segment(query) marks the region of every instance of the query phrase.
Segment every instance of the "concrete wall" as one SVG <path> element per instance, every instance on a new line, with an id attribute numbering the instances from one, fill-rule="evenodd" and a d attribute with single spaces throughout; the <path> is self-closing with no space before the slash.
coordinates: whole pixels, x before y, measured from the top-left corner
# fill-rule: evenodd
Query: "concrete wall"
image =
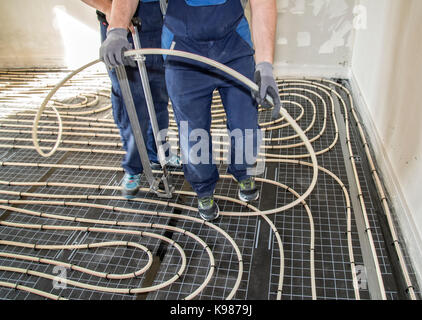
<path id="1" fill-rule="evenodd" d="M 65 66 L 76 67 L 97 57 L 99 44 L 98 27 L 93 10 L 78 0 L 15 0 L 11 1 L 0 1 L 0 67 Z M 279 15 L 276 55 L 276 71 L 278 75 L 345 76 L 350 65 L 354 32 L 352 27 L 354 16 L 353 9 L 356 0 L 277 0 Z M 58 14 L 56 8 L 61 8 Z"/>
<path id="2" fill-rule="evenodd" d="M 377 161 L 383 174 L 384 181 L 389 192 L 408 248 L 421 281 L 422 269 L 422 201 L 421 192 L 422 170 L 422 108 L 420 95 L 422 86 L 422 43 L 421 39 L 422 23 L 422 0 L 360 0 L 359 4 L 367 9 L 367 29 L 356 31 L 352 62 L 352 80 L 355 92 L 359 92 L 360 108 L 376 154 Z"/>
<path id="3" fill-rule="evenodd" d="M 279 14 L 276 45 L 275 70 L 278 75 L 283 76 L 323 76 L 332 77 L 336 76 L 343 77 L 347 76 L 351 63 L 353 42 L 354 38 L 355 0 L 276 0 Z"/>
<path id="4" fill-rule="evenodd" d="M 63 66 L 77 67 L 98 57 L 98 50 L 100 43 L 98 32 L 98 24 L 95 17 L 95 11 L 79 1 L 75 0 L 15 0 L 11 1 L 1 0 L 0 5 L 0 67 L 48 67 Z"/>

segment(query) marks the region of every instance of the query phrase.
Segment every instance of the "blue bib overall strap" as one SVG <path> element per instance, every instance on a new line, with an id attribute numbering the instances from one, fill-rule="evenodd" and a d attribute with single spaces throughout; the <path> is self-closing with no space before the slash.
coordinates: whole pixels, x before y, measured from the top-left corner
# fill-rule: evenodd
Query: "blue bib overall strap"
<path id="1" fill-rule="evenodd" d="M 231 139 L 231 157 L 228 172 L 240 181 L 248 177 L 248 169 L 253 167 L 257 152 L 258 114 L 256 103 L 251 96 L 250 90 L 222 72 L 201 63 L 167 55 L 165 64 L 166 68 L 166 82 L 179 130 L 180 147 L 185 177 L 199 197 L 211 196 L 219 179 L 219 172 L 212 158 L 212 144 L 208 143 L 205 148 L 198 149 L 197 132 L 207 132 L 208 142 L 212 141 L 210 132 L 211 124 L 211 106 L 214 90 L 219 91 L 227 116 L 227 126 L 230 132 L 241 133 L 243 139 Z M 244 10 L 240 0 L 169 0 L 163 30 L 162 47 L 168 48 L 173 44 L 175 50 L 186 51 L 210 58 L 228 66 L 253 80 L 255 68 L 254 56 L 249 27 L 244 15 Z M 246 148 L 246 140 L 249 144 L 247 152 Z M 236 149 L 245 151 L 236 153 Z M 254 144 L 251 151 L 250 144 Z"/>
<path id="2" fill-rule="evenodd" d="M 164 15 L 166 14 L 168 4 L 168 0 L 160 0 L 160 5 L 163 16 Z M 243 8 L 245 8 L 249 0 L 240 0 Z"/>
<path id="3" fill-rule="evenodd" d="M 177 50 L 186 51 L 208 57 L 221 63 L 226 64 L 232 60 L 244 56 L 254 54 L 249 25 L 244 15 L 244 10 L 240 0 L 170 0 L 164 22 L 162 41 L 162 47 L 168 49 L 174 45 L 173 49 Z M 168 66 L 173 61 L 183 61 L 183 58 L 170 57 L 166 58 Z"/>
<path id="4" fill-rule="evenodd" d="M 123 169 L 129 174 L 134 175 L 141 173 L 143 170 L 124 103 L 121 91 L 115 70 L 108 70 L 112 85 L 111 97 L 113 116 L 116 124 L 119 129 L 123 147 L 126 152 L 122 162 Z M 146 65 L 148 72 L 152 96 L 153 96 L 158 125 L 160 130 L 168 128 L 168 95 L 165 82 L 165 73 L 162 56 L 156 55 L 154 56 L 147 56 Z M 140 41 L 143 47 L 148 47 L 159 48 L 161 44 L 161 35 L 163 23 L 163 17 L 160 9 L 159 0 L 143 0 L 139 5 L 135 14 L 142 22 L 140 33 Z M 158 162 L 156 147 L 151 125 L 150 125 L 148 112 L 144 95 L 142 88 L 142 84 L 138 68 L 127 67 L 126 70 L 138 117 L 147 148 L 149 159 L 154 162 Z M 100 28 L 102 41 L 105 41 L 108 24 L 101 23 Z M 133 44 L 132 36 L 129 32 L 128 37 L 129 42 Z"/>
<path id="5" fill-rule="evenodd" d="M 243 9 L 239 0 L 171 0 L 169 2 L 165 19 L 165 25 L 176 37 L 188 38 L 195 41 L 213 41 L 222 39 L 230 33 L 237 25 L 243 17 Z"/>

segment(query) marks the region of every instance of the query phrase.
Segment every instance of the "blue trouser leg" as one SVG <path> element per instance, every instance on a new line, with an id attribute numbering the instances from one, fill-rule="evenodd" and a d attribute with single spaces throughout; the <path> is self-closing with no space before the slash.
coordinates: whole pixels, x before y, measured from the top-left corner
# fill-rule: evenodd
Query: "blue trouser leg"
<path id="1" fill-rule="evenodd" d="M 113 69 L 108 71 L 112 86 L 111 100 L 114 120 L 119 129 L 123 147 L 126 153 L 122 161 L 122 166 L 125 171 L 132 175 L 142 173 L 143 170 L 138 151 L 134 138 L 118 81 L 116 73 Z M 164 69 L 161 56 L 148 56 L 146 62 L 151 90 L 154 101 L 155 108 L 159 130 L 168 129 L 168 96 L 165 84 Z M 158 162 L 156 147 L 142 86 L 141 80 L 138 69 L 127 67 L 126 70 L 139 122 L 145 142 L 149 159 L 154 162 Z M 145 35 L 141 34 L 141 41 L 146 46 L 153 47 L 155 43 L 160 41 L 160 33 L 150 33 Z M 102 41 L 104 41 L 106 36 L 106 27 L 101 23 L 101 33 Z M 129 39 L 132 42 L 131 36 Z"/>
<path id="2" fill-rule="evenodd" d="M 212 161 L 212 148 L 210 135 L 212 94 L 215 89 L 219 89 L 227 115 L 228 129 L 241 131 L 241 139 L 243 147 L 241 151 L 241 160 L 236 163 L 236 144 L 231 144 L 231 163 L 228 170 L 238 181 L 248 177 L 247 168 L 254 166 L 257 150 L 256 146 L 258 125 L 258 114 L 256 105 L 251 96 L 250 90 L 237 82 L 227 80 L 227 76 L 217 72 L 202 71 L 198 68 L 186 69 L 168 67 L 166 71 L 167 86 L 172 103 L 179 129 L 179 137 L 184 167 L 185 178 L 190 184 L 199 197 L 209 196 L 213 194 L 219 175 L 216 165 Z M 229 66 L 249 77 L 253 78 L 254 64 L 252 55 L 231 62 Z M 249 128 L 254 143 L 252 148 L 255 158 L 247 162 L 246 152 L 245 143 L 245 133 Z M 201 144 L 207 145 L 198 153 L 198 146 L 200 142 L 195 134 L 195 129 L 202 129 L 203 139 L 207 140 Z M 198 160 L 207 160 L 198 164 L 193 161 L 193 156 L 197 156 Z"/>
<path id="3" fill-rule="evenodd" d="M 148 73 L 151 91 L 154 102 L 154 106 L 159 130 L 168 129 L 169 122 L 168 105 L 168 101 L 169 99 L 166 86 L 165 75 L 165 71 L 161 55 L 157 55 L 153 56 L 148 56 L 147 59 L 151 59 L 151 63 L 148 64 Z M 157 155 L 157 150 L 152 128 L 151 123 L 149 123 L 147 134 L 147 144 L 146 144 L 150 161 L 157 163 L 159 162 Z M 166 156 L 169 156 L 169 152 L 166 152 Z M 166 141 L 160 141 L 163 143 Z"/>
<path id="4" fill-rule="evenodd" d="M 127 111 L 123 101 L 122 95 L 115 70 L 110 70 L 109 74 L 112 84 L 112 92 L 111 97 L 113 116 L 116 124 L 119 129 L 123 147 L 126 153 L 122 161 L 122 166 L 125 171 L 126 172 L 132 175 L 138 174 L 143 172 L 143 168 L 140 159 Z M 149 121 L 147 108 L 144 102 L 144 98 L 136 84 L 136 75 L 132 68 L 126 68 L 130 87 L 131 87 L 132 95 L 135 105 L 140 127 L 146 144 L 147 145 Z"/>
<path id="5" fill-rule="evenodd" d="M 230 160 L 228 168 L 228 173 L 232 174 L 236 180 L 241 181 L 250 176 L 247 171 L 250 168 L 254 167 L 258 153 L 258 148 L 260 136 L 258 122 L 258 110 L 255 101 L 252 99 L 250 90 L 243 85 L 235 82 L 226 80 L 219 86 L 219 91 L 227 117 L 227 128 L 231 137 L 230 142 Z M 252 55 L 244 58 L 233 61 L 228 66 L 244 75 L 250 79 L 253 79 L 255 64 Z M 240 138 L 237 142 L 235 137 Z"/>
<path id="6" fill-rule="evenodd" d="M 199 197 L 203 197 L 212 195 L 219 177 L 218 170 L 215 164 L 212 164 L 212 148 L 210 131 L 211 123 L 211 106 L 213 90 L 215 89 L 215 80 L 206 73 L 196 70 L 173 69 L 169 68 L 166 71 L 167 88 L 171 98 L 175 116 L 178 125 L 179 133 L 179 140 L 185 177 Z M 196 133 L 202 134 L 201 138 L 195 136 Z M 202 146 L 202 149 L 197 150 L 197 146 Z M 198 163 L 199 158 L 202 163 Z"/>

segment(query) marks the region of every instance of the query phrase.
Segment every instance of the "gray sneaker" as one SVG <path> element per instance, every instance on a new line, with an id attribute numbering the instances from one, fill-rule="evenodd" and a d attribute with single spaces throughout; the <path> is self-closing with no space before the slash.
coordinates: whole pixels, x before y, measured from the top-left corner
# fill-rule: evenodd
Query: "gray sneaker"
<path id="1" fill-rule="evenodd" d="M 167 162 L 167 166 L 170 168 L 177 169 L 182 169 L 182 166 L 180 157 L 177 155 L 173 155 L 175 154 L 171 155 Z"/>
<path id="2" fill-rule="evenodd" d="M 238 195 L 239 199 L 245 202 L 249 202 L 253 201 L 258 200 L 260 194 L 258 189 L 256 186 L 254 177 L 250 177 L 246 179 L 239 182 L 239 190 Z"/>
<path id="3" fill-rule="evenodd" d="M 211 196 L 208 197 L 198 198 L 198 210 L 200 217 L 206 221 L 211 221 L 216 220 L 219 216 L 219 208 L 214 200 L 215 199 Z"/>
<path id="4" fill-rule="evenodd" d="M 171 155 L 166 164 L 168 168 L 173 169 L 182 169 L 182 165 L 180 159 L 180 157 L 176 155 Z M 150 163 L 152 171 L 153 170 L 161 170 L 162 168 L 160 163 L 156 163 L 151 161 Z"/>
<path id="5" fill-rule="evenodd" d="M 161 170 L 162 168 L 160 164 L 161 163 L 157 163 L 150 161 L 150 165 L 152 170 Z"/>

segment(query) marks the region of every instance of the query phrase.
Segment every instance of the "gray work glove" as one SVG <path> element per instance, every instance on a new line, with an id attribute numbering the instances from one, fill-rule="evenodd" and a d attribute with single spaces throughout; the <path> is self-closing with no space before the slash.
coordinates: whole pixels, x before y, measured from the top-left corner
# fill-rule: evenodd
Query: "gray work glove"
<path id="1" fill-rule="evenodd" d="M 132 45 L 129 42 L 127 38 L 128 29 L 118 28 L 113 28 L 107 32 L 107 36 L 105 41 L 102 44 L 100 48 L 100 58 L 110 69 L 122 65 L 136 67 L 136 64 L 134 60 L 128 57 L 124 57 L 124 52 L 132 49 Z"/>
<path id="2" fill-rule="evenodd" d="M 271 63 L 267 62 L 262 62 L 257 64 L 254 79 L 259 88 L 259 92 L 253 92 L 253 96 L 259 105 L 265 108 L 271 108 L 271 105 L 267 102 L 265 98 L 267 95 L 271 97 L 274 103 L 274 107 L 272 117 L 275 120 L 280 118 L 280 111 L 281 103 L 278 91 L 278 88 L 273 75 L 273 67 Z"/>

